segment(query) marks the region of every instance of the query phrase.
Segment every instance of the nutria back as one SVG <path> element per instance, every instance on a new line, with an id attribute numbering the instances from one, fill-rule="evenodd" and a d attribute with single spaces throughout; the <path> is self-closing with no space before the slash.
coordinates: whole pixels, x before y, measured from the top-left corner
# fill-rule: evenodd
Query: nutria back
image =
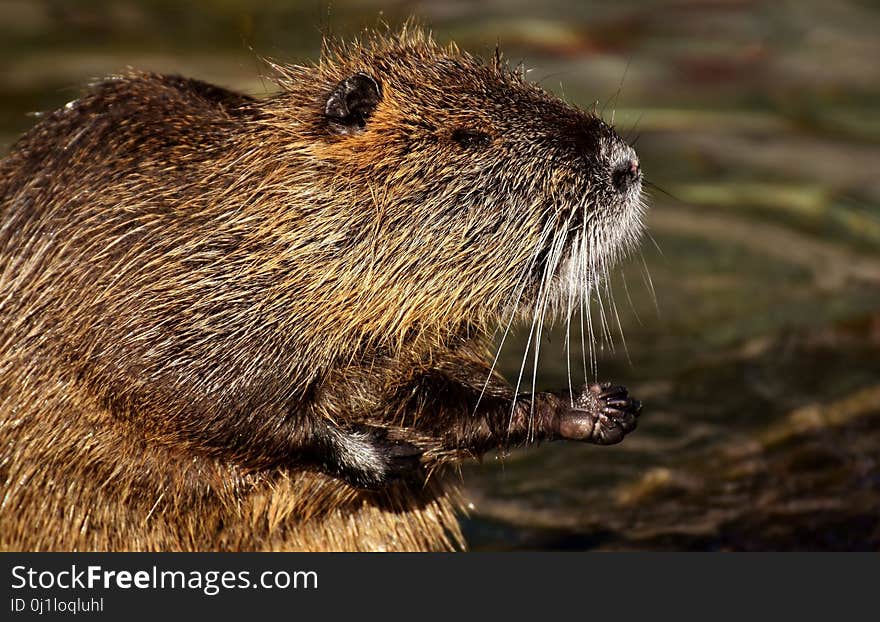
<path id="1" fill-rule="evenodd" d="M 560 439 L 613 444 L 634 428 L 640 405 L 621 387 L 597 384 L 575 392 L 520 394 L 495 372 L 487 348 L 494 330 L 523 315 L 532 320 L 575 310 L 641 233 L 641 172 L 635 153 L 598 117 L 567 105 L 524 79 L 497 57 L 489 64 L 411 29 L 350 44 L 330 44 L 315 67 L 277 66 L 279 93 L 258 99 L 182 77 L 129 72 L 95 85 L 83 97 L 43 117 L 0 164 L 0 465 L 3 549 L 444 549 L 463 546 L 455 517 L 457 495 L 445 473 L 459 461 L 493 449 Z"/>

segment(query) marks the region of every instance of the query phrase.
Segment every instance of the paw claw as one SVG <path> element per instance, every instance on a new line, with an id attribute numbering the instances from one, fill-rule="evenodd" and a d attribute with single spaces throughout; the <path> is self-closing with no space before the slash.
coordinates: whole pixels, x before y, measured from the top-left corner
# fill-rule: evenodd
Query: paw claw
<path id="1" fill-rule="evenodd" d="M 613 399 L 607 399 L 606 404 L 611 407 L 625 408 L 624 409 L 632 407 L 635 401 L 636 400 L 615 398 Z"/>

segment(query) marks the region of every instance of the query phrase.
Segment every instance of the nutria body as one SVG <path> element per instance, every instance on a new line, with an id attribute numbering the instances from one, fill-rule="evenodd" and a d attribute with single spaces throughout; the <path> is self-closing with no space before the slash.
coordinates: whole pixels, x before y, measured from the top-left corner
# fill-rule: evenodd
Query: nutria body
<path id="1" fill-rule="evenodd" d="M 281 92 L 259 100 L 183 77 L 131 73 L 97 84 L 83 98 L 47 115 L 19 141 L 0 165 L 0 541 L 3 549 L 302 550 L 434 550 L 460 547 L 456 493 L 445 473 L 459 461 L 496 448 L 560 439 L 613 444 L 634 428 L 639 406 L 621 387 L 591 386 L 579 392 L 520 394 L 493 371 L 487 347 L 494 330 L 514 317 L 572 310 L 640 233 L 640 173 L 634 152 L 603 122 L 548 95 L 498 60 L 485 64 L 416 30 L 326 50 L 317 67 L 279 67 Z"/>

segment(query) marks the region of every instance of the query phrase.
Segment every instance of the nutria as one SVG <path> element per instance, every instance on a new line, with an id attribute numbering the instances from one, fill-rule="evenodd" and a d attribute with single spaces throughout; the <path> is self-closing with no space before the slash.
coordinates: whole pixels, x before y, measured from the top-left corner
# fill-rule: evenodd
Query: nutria
<path id="1" fill-rule="evenodd" d="M 640 406 L 621 386 L 591 385 L 573 393 L 519 393 L 495 372 L 489 347 L 494 330 L 518 315 L 541 319 L 553 312 L 570 313 L 641 232 L 641 173 L 634 151 L 599 116 L 562 103 L 496 57 L 487 63 L 412 28 L 347 44 L 328 43 L 317 66 L 276 66 L 280 93 L 259 99 L 177 76 L 130 73 L 100 82 L 81 98 L 43 117 L 0 164 L 0 460 L 2 548 L 105 550 L 441 550 L 461 547 L 456 489 L 445 475 L 462 460 L 492 450 L 562 439 L 614 444 L 635 427 Z"/>

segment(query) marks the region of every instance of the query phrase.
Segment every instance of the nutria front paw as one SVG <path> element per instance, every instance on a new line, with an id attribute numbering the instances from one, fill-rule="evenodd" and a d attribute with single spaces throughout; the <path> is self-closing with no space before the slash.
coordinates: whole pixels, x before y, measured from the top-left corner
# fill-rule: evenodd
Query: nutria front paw
<path id="1" fill-rule="evenodd" d="M 391 438 L 385 429 L 371 426 L 357 426 L 347 434 L 337 448 L 337 456 L 339 460 L 339 475 L 354 487 L 369 490 L 376 490 L 398 480 L 415 480 L 424 475 L 421 463 L 423 452 L 419 447 L 405 441 Z"/>
<path id="2" fill-rule="evenodd" d="M 401 441 L 388 441 L 385 447 L 387 461 L 386 480 L 391 481 L 402 479 L 414 479 L 423 473 L 421 461 L 424 452 L 418 447 L 409 443 Z"/>
<path id="3" fill-rule="evenodd" d="M 559 416 L 559 433 L 561 438 L 604 445 L 614 444 L 623 440 L 624 436 L 636 428 L 637 420 L 642 408 L 641 402 L 630 397 L 626 388 L 605 383 L 590 385 L 584 388 L 575 400 L 573 408 L 569 408 Z"/>

